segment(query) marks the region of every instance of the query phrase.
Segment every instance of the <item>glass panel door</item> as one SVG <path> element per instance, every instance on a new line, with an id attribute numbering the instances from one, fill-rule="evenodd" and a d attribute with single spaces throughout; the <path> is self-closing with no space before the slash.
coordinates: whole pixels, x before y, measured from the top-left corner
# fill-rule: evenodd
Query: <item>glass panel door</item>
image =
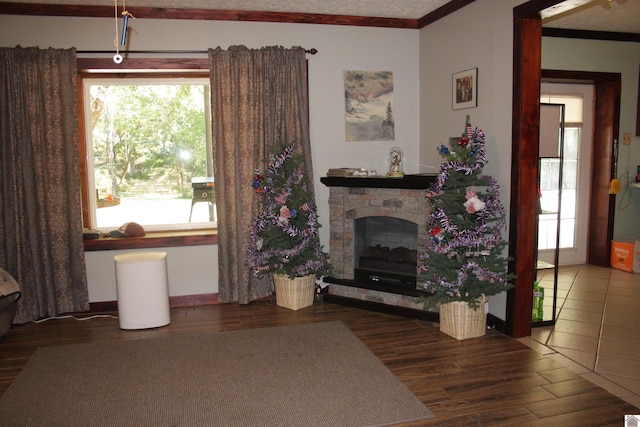
<path id="1" fill-rule="evenodd" d="M 558 274 L 560 239 L 562 226 L 561 217 L 561 209 L 563 197 L 564 139 L 564 128 L 565 106 L 561 104 L 540 104 L 539 160 L 538 177 L 539 189 L 537 246 L 536 279 L 533 292 L 532 323 L 533 327 L 551 325 L 555 324 L 557 312 Z"/>

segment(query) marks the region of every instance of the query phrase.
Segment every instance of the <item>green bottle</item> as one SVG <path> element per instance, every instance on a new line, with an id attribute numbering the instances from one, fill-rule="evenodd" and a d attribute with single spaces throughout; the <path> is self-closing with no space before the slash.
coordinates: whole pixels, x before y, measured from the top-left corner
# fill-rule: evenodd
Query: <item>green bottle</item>
<path id="1" fill-rule="evenodd" d="M 538 281 L 535 281 L 534 284 L 533 293 L 532 316 L 532 322 L 543 321 L 544 294 L 544 287 L 539 286 Z"/>

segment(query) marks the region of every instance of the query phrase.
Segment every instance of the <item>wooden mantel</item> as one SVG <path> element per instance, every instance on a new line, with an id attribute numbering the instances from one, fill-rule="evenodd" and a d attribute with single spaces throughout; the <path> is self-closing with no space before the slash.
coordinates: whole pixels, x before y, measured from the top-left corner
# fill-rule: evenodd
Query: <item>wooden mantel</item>
<path id="1" fill-rule="evenodd" d="M 410 174 L 400 178 L 396 177 L 375 176 L 367 177 L 323 177 L 319 180 L 328 187 L 350 187 L 373 188 L 390 188 L 413 189 L 428 189 L 436 179 L 437 175 L 433 174 Z"/>

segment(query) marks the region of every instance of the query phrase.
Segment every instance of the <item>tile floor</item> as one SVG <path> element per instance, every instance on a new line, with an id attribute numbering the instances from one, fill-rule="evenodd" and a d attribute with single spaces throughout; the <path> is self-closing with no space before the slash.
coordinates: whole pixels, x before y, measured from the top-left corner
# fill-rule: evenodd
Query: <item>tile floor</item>
<path id="1" fill-rule="evenodd" d="M 531 337 L 519 339 L 524 343 L 633 405 L 640 408 L 640 321 L 640 275 L 614 269 L 585 265 L 560 267 L 558 277 L 557 319 L 555 326 L 533 328 Z M 553 270 L 538 270 L 538 280 L 545 289 L 545 312 L 552 310 L 551 293 L 553 286 Z"/>

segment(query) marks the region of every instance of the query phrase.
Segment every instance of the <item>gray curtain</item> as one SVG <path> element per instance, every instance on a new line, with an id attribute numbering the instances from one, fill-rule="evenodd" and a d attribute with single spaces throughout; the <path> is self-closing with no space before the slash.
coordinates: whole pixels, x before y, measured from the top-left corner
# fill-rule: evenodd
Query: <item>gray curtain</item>
<path id="1" fill-rule="evenodd" d="M 286 49 L 280 47 L 267 47 L 259 49 L 249 49 L 243 46 L 234 46 L 225 51 L 219 48 L 209 50 L 211 86 L 215 178 L 218 221 L 219 298 L 221 302 L 238 302 L 242 304 L 270 295 L 273 289 L 272 277 L 254 278 L 246 264 L 245 251 L 248 245 L 250 223 L 257 215 L 259 206 L 252 184 L 256 170 L 263 169 L 263 158 L 282 142 L 295 143 L 305 158 L 305 165 L 311 185 L 313 180 L 309 131 L 307 68 L 305 52 L 301 47 Z"/>
<path id="2" fill-rule="evenodd" d="M 15 322 L 22 323 L 67 312 L 88 311 L 88 293 L 82 231 L 78 138 L 78 100 L 75 50 L 17 48 L 0 48 L 0 263 L 19 283 L 22 293 Z"/>

